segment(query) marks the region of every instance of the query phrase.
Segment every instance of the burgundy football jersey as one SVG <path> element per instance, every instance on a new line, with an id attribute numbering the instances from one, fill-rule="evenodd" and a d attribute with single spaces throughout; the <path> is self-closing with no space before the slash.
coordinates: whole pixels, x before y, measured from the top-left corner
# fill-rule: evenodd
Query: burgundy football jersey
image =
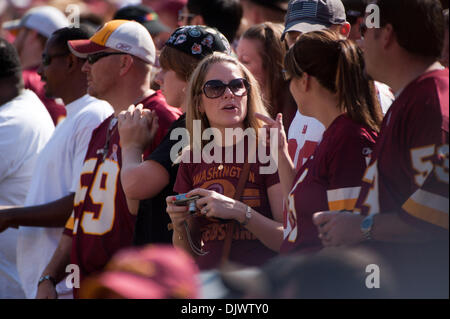
<path id="1" fill-rule="evenodd" d="M 425 230 L 438 233 L 447 239 L 421 242 L 390 242 L 374 241 L 367 243 L 388 262 L 394 273 L 403 298 L 441 298 L 448 295 L 449 269 L 448 231 L 449 199 L 449 148 L 448 144 L 449 134 L 449 71 L 446 69 L 427 73 L 417 78 L 403 90 L 386 115 L 383 122 L 380 137 L 375 148 L 371 163 L 363 177 L 362 189 L 356 207 L 363 215 L 397 213 L 405 222 Z M 373 227 L 377 227 L 376 218 Z"/>
<path id="2" fill-rule="evenodd" d="M 322 248 L 317 229 L 312 220 L 313 214 L 319 211 L 327 211 L 352 210 L 355 206 L 360 190 L 361 180 L 377 137 L 377 133 L 372 130 L 354 122 L 346 115 L 341 115 L 335 119 L 325 132 L 322 140 L 309 160 L 302 166 L 297 174 L 294 185 L 288 198 L 288 206 L 285 210 L 284 227 L 284 239 L 281 249 L 283 253 L 294 251 L 309 252 Z"/>
<path id="3" fill-rule="evenodd" d="M 121 156 L 121 150 L 116 118 L 112 115 L 97 128 L 93 132 L 80 177 L 80 182 L 74 198 L 74 210 L 66 225 L 65 234 L 70 235 L 73 239 L 71 257 L 71 263 L 80 266 L 81 282 L 85 276 L 102 269 L 115 252 L 124 247 L 130 246 L 132 242 L 135 220 L 135 216 L 130 214 L 120 180 Z M 140 102 L 147 108 L 156 111 L 159 119 L 159 130 L 151 147 L 145 153 L 150 153 L 158 145 L 172 123 L 181 113 L 178 109 L 167 106 L 164 97 L 158 92 Z M 74 296 L 77 297 L 77 289 L 74 289 Z"/>
<path id="4" fill-rule="evenodd" d="M 201 188 L 215 191 L 233 199 L 244 164 L 234 160 L 233 163 L 225 163 L 224 159 L 221 163 L 181 163 L 179 168 L 174 191 L 180 193 L 185 193 L 197 188 Z M 229 260 L 243 265 L 254 266 L 261 265 L 276 254 L 265 246 L 248 230 L 242 226 L 235 226 Z M 240 200 L 268 218 L 273 218 L 267 193 L 267 189 L 280 181 L 277 173 L 269 174 L 260 174 L 260 167 L 264 165 L 257 161 L 251 165 L 249 176 Z M 221 259 L 224 241 L 226 236 L 226 224 L 200 216 L 196 217 L 200 227 L 203 249 L 210 252 L 206 255 L 197 257 L 196 261 L 200 269 L 204 270 L 219 267 Z M 231 150 L 222 148 L 222 156 Z M 234 156 L 236 153 L 234 148 Z"/>
<path id="5" fill-rule="evenodd" d="M 449 200 L 448 202 L 449 160 L 448 132 L 449 124 L 449 71 L 447 69 L 427 73 L 421 76 L 406 87 L 388 111 L 383 122 L 380 137 L 377 143 L 371 163 L 364 176 L 362 189 L 357 206 L 363 215 L 396 212 L 408 222 L 427 228 L 432 225 L 448 229 Z"/>

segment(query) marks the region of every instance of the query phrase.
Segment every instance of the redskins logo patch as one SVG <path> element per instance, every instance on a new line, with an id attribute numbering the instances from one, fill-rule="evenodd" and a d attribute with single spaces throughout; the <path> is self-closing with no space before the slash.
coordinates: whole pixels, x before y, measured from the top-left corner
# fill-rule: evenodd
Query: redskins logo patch
<path id="1" fill-rule="evenodd" d="M 212 47 L 213 41 L 214 41 L 212 36 L 210 35 L 209 35 L 203 39 L 201 43 L 201 44 L 206 46 L 210 48 Z"/>
<path id="2" fill-rule="evenodd" d="M 175 45 L 181 44 L 185 42 L 186 42 L 187 38 L 185 34 L 182 34 L 178 36 L 175 42 Z"/>
<path id="3" fill-rule="evenodd" d="M 199 31 L 197 28 L 193 28 L 188 31 L 190 36 L 195 37 L 200 37 L 201 35 L 200 29 Z"/>
<path id="4" fill-rule="evenodd" d="M 195 42 L 191 49 L 193 55 L 194 54 L 201 54 L 202 52 L 202 46 L 196 43 Z"/>

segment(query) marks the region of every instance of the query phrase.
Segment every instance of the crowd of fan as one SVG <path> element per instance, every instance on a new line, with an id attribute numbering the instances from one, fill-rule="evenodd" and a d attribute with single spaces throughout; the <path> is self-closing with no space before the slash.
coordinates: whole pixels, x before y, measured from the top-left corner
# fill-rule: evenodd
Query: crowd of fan
<path id="1" fill-rule="evenodd" d="M 0 3 L 0 298 L 448 298 L 449 135 L 448 2 L 436 0 L 28 0 L 8 0 Z M 229 137 L 229 129 L 254 133 Z M 269 171 L 266 159 L 277 166 Z"/>

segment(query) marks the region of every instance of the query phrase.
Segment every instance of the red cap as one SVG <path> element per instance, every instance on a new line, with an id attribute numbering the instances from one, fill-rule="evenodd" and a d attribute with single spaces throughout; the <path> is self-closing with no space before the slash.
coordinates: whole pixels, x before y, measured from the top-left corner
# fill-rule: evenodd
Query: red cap
<path id="1" fill-rule="evenodd" d="M 96 276 L 88 278 L 82 282 L 80 292 L 80 298 L 85 298 L 92 299 L 118 295 L 127 299 L 166 299 L 170 298 L 181 299 L 193 299 L 198 298 L 199 286 L 197 280 L 197 275 L 199 271 L 192 257 L 182 250 L 168 245 L 150 245 L 144 248 L 131 248 L 125 249 L 117 253 L 110 261 L 105 268 L 104 272 Z"/>

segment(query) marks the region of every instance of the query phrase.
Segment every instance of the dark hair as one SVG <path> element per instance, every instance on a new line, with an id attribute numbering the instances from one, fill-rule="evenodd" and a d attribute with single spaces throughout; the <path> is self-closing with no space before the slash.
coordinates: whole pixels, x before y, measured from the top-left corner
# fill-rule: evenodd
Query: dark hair
<path id="1" fill-rule="evenodd" d="M 276 116 L 275 110 L 279 103 L 277 103 L 278 99 L 281 98 L 281 90 L 286 86 L 282 75 L 283 65 L 283 60 L 288 48 L 286 42 L 280 40 L 284 29 L 284 25 L 268 22 L 253 26 L 246 30 L 241 38 L 256 40 L 260 42 L 262 46 L 262 50 L 258 52 L 262 59 L 263 64 L 262 66 L 265 71 L 265 87 L 269 88 L 269 96 L 264 96 L 267 100 L 269 113 L 273 116 Z"/>
<path id="2" fill-rule="evenodd" d="M 201 60 L 199 60 L 188 54 L 174 48 L 166 46 L 162 50 L 159 58 L 160 66 L 164 69 L 173 70 L 177 75 L 181 79 L 188 82 L 190 76 Z"/>
<path id="3" fill-rule="evenodd" d="M 208 26 L 217 28 L 222 33 L 223 33 L 230 43 L 232 43 L 240 26 L 242 15 L 243 17 L 243 9 L 239 0 L 189 0 L 187 4 L 187 8 L 190 13 L 202 16 L 205 23 Z"/>
<path id="4" fill-rule="evenodd" d="M 67 52 L 70 52 L 67 43 L 68 41 L 73 40 L 89 39 L 93 34 L 90 28 L 80 24 L 80 28 L 75 28 L 67 27 L 59 29 L 53 32 L 51 36 L 54 45 L 55 45 Z"/>
<path id="5" fill-rule="evenodd" d="M 381 27 L 391 23 L 398 42 L 400 46 L 410 53 L 424 57 L 439 58 L 442 52 L 444 35 L 444 18 L 442 12 L 442 7 L 439 0 L 375 0 L 379 8 Z"/>
<path id="6" fill-rule="evenodd" d="M 4 39 L 0 37 L 0 79 L 10 82 L 16 85 L 23 85 L 22 76 L 22 71 L 20 62 L 18 54 L 16 50 L 13 45 Z"/>
<path id="7" fill-rule="evenodd" d="M 285 59 L 285 67 L 288 73 L 295 77 L 301 76 L 303 72 L 315 77 L 320 84 L 331 92 L 336 93 L 339 99 L 339 107 L 346 112 L 352 120 L 378 131 L 382 120 L 382 114 L 373 80 L 369 80 L 364 71 L 364 60 L 362 51 L 353 41 L 340 39 L 338 34 L 329 30 L 322 30 L 303 34 L 300 38 L 288 52 Z"/>
<path id="8" fill-rule="evenodd" d="M 365 11 L 368 1 L 366 0 L 342 0 L 346 13 L 346 17 L 347 21 L 348 22 L 352 25 L 354 25 L 357 21 L 357 19 L 365 16 Z"/>
<path id="9" fill-rule="evenodd" d="M 445 24 L 445 27 L 448 31 L 449 27 L 449 9 L 445 9 L 443 12 Z"/>

